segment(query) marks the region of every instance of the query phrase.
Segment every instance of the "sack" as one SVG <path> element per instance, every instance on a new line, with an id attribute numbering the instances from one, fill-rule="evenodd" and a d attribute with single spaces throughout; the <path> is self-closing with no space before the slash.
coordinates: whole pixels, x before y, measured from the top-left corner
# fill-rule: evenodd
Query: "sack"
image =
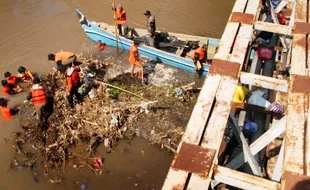
<path id="1" fill-rule="evenodd" d="M 258 52 L 258 57 L 263 60 L 265 60 L 263 61 L 269 60 L 273 58 L 273 49 L 265 47 L 260 47 L 259 49 L 258 47 L 257 54 Z"/>

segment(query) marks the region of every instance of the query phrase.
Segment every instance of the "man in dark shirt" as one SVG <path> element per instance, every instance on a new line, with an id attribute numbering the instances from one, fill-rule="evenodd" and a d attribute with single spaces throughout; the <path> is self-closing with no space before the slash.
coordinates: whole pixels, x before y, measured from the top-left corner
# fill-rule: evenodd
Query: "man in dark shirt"
<path id="1" fill-rule="evenodd" d="M 156 23 L 155 18 L 151 13 L 149 10 L 146 10 L 143 14 L 146 16 L 147 20 L 147 30 L 148 32 L 147 37 L 149 41 L 150 46 L 154 46 L 154 39 L 156 28 Z"/>

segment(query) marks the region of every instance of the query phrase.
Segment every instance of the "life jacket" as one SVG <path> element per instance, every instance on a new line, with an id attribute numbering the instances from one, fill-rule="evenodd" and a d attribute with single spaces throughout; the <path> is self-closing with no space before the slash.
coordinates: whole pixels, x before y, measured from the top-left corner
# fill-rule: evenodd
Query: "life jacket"
<path id="1" fill-rule="evenodd" d="M 273 49 L 268 47 L 259 47 L 257 50 L 258 56 L 261 60 L 265 60 L 263 61 L 269 60 L 273 58 Z"/>
<path id="2" fill-rule="evenodd" d="M 42 104 L 46 103 L 47 98 L 45 89 L 40 85 L 38 84 L 34 84 L 31 89 L 32 101 L 34 105 L 35 107 L 36 105 L 36 107 Z"/>
<path id="3" fill-rule="evenodd" d="M 3 93 L 4 95 L 8 95 L 10 90 L 11 90 L 8 86 L 4 86 L 2 87 Z"/>
<path id="4" fill-rule="evenodd" d="M 129 55 L 129 59 L 128 59 L 131 64 L 135 64 L 134 65 L 139 63 L 140 62 L 136 59 L 136 55 L 138 52 L 138 47 L 134 45 L 130 48 Z"/>
<path id="5" fill-rule="evenodd" d="M 10 84 L 16 85 L 16 78 L 17 80 L 16 76 L 9 76 L 11 77 L 7 77 L 6 79 L 9 85 Z"/>
<path id="6" fill-rule="evenodd" d="M 79 73 L 78 73 L 80 69 L 79 68 L 71 67 L 67 69 L 66 74 L 66 82 L 68 87 L 68 91 L 71 91 L 72 87 L 76 86 L 80 84 L 80 78 Z"/>
<path id="7" fill-rule="evenodd" d="M 58 61 L 63 61 L 67 60 L 72 57 L 76 55 L 75 54 L 71 52 L 65 52 L 61 51 L 63 52 L 59 52 L 55 54 L 55 59 L 56 63 Z"/>
<path id="8" fill-rule="evenodd" d="M 102 43 L 98 43 L 97 47 L 101 50 L 104 50 L 106 47 L 107 46 Z"/>
<path id="9" fill-rule="evenodd" d="M 124 9 L 120 9 L 122 10 L 116 10 L 116 19 L 117 17 L 116 22 L 118 24 L 122 24 L 126 22 L 127 21 L 126 10 Z"/>
<path id="10" fill-rule="evenodd" d="M 6 120 L 12 119 L 13 116 L 10 111 L 11 109 L 7 107 L 4 107 L 0 106 L 0 108 L 3 118 Z"/>
<path id="11" fill-rule="evenodd" d="M 200 48 L 197 48 L 194 52 L 192 56 L 193 59 L 195 59 L 195 54 L 198 54 L 199 55 L 198 60 L 202 60 L 205 56 L 206 51 L 204 51 L 202 47 L 198 47 Z"/>

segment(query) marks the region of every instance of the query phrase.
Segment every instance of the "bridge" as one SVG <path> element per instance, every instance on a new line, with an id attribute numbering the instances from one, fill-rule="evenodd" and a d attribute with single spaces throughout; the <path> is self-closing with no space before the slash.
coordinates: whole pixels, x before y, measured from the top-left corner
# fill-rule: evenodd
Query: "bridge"
<path id="1" fill-rule="evenodd" d="M 236 0 L 229 19 L 220 41 L 220 45 L 213 61 L 211 69 L 206 78 L 182 139 L 171 165 L 162 188 L 164 190 L 190 189 L 197 190 L 204 190 L 217 187 L 234 187 L 242 189 L 300 189 L 309 188 L 310 180 L 310 92 L 310 52 L 309 48 L 310 42 L 309 36 L 310 30 L 310 9 L 309 0 L 283 0 L 275 7 L 270 0 L 266 0 L 266 4 L 273 22 L 266 22 L 266 14 L 262 14 L 263 7 L 260 0 Z M 290 65 L 290 76 L 286 78 L 277 77 L 272 73 L 267 74 L 256 69 L 259 64 L 256 53 L 253 58 L 252 50 L 255 46 L 253 37 L 262 31 L 270 32 L 276 35 L 275 49 L 276 53 L 274 60 L 278 69 L 283 71 Z M 238 104 L 231 103 L 238 83 L 253 87 L 267 89 L 270 95 L 270 99 L 279 102 L 286 107 L 285 114 L 276 116 L 262 107 L 250 105 L 246 103 Z M 262 133 L 250 144 L 240 130 L 246 114 L 251 112 L 259 113 L 264 120 L 260 127 L 264 128 Z M 238 154 L 228 159 L 223 158 L 227 145 L 223 138 L 227 123 L 231 123 L 235 135 L 242 149 Z M 264 157 L 272 147 L 278 147 L 279 151 L 268 160 L 266 172 L 257 159 Z M 286 24 L 280 24 L 276 14 L 280 12 L 286 17 Z M 250 169 L 248 173 L 238 169 L 246 163 Z"/>

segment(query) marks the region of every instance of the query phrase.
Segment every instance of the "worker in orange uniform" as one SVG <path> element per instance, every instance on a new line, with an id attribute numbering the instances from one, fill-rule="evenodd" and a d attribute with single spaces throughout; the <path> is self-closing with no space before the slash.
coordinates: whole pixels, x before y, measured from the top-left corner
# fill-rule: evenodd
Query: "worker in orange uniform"
<path id="1" fill-rule="evenodd" d="M 192 58 L 194 62 L 195 66 L 195 69 L 198 75 L 198 77 L 199 79 L 201 75 L 201 71 L 203 67 L 203 63 L 206 63 L 207 59 L 207 50 L 208 46 L 209 45 L 205 44 L 203 46 L 196 49 L 193 53 Z"/>
<path id="2" fill-rule="evenodd" d="M 8 120 L 13 118 L 13 114 L 14 115 L 18 113 L 18 110 L 12 109 L 8 107 L 8 100 L 3 98 L 0 98 L 0 110 L 2 114 L 3 119 Z"/>
<path id="3" fill-rule="evenodd" d="M 40 84 L 40 80 L 38 77 L 34 77 L 33 82 L 33 84 L 29 93 L 27 97 L 27 100 L 32 100 L 33 105 L 35 106 L 37 115 L 37 119 L 41 122 L 44 122 L 45 117 L 44 116 L 44 111 L 46 104 L 47 100 L 47 96 L 45 88 Z"/>
<path id="4" fill-rule="evenodd" d="M 20 66 L 17 71 L 18 71 L 18 75 L 17 76 L 20 80 L 24 82 L 31 83 L 34 78 L 33 74 L 28 70 L 25 67 L 21 66 Z"/>
<path id="5" fill-rule="evenodd" d="M 56 54 L 50 53 L 48 56 L 48 60 L 51 61 L 55 61 L 55 67 L 57 70 L 61 70 L 62 66 L 65 66 L 69 64 L 73 64 L 76 60 L 77 57 L 76 56 L 73 52 L 68 52 L 60 51 L 62 52 L 54 53 Z"/>
<path id="6" fill-rule="evenodd" d="M 140 60 L 138 50 L 139 42 L 135 41 L 134 40 L 134 44 L 131 46 L 129 54 L 129 60 L 131 67 L 130 74 L 131 72 L 131 77 L 134 77 L 134 70 L 135 66 L 137 66 L 141 69 L 138 72 L 138 77 L 139 79 L 143 79 L 143 66 Z"/>
<path id="7" fill-rule="evenodd" d="M 127 17 L 126 10 L 121 6 L 123 5 L 118 5 L 116 8 L 114 4 L 112 6 L 112 10 L 115 11 L 115 15 L 114 17 L 116 18 L 114 18 L 118 29 L 119 35 L 127 37 L 128 32 Z M 122 32 L 122 26 L 124 29 L 124 35 Z"/>
<path id="8" fill-rule="evenodd" d="M 3 80 L 1 81 L 2 87 L 3 95 L 13 95 L 17 93 L 14 91 L 14 85 L 10 84 L 5 80 Z"/>
<path id="9" fill-rule="evenodd" d="M 12 75 L 11 74 L 11 73 L 7 71 L 7 72 L 4 73 L 4 76 L 8 84 L 12 85 L 13 86 L 13 90 L 16 92 L 21 92 L 22 90 L 22 89 L 17 83 L 18 78 L 16 76 Z"/>
<path id="10" fill-rule="evenodd" d="M 80 72 L 80 68 L 78 66 L 72 65 L 74 66 L 71 65 L 67 66 L 67 67 L 65 72 L 67 88 L 66 95 L 70 108 L 74 108 L 73 99 L 73 97 L 74 95 L 79 103 L 82 101 L 81 95 L 78 92 L 78 90 L 81 85 L 79 73 Z"/>

